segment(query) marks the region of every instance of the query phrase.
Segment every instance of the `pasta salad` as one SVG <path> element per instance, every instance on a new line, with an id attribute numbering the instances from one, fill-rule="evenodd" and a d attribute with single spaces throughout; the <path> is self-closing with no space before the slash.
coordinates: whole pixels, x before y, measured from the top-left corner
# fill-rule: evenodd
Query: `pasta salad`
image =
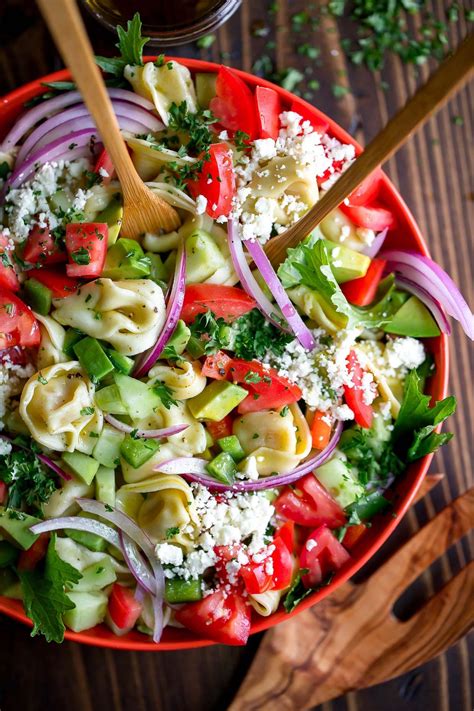
<path id="1" fill-rule="evenodd" d="M 183 627 L 205 638 L 227 644 L 246 644 L 253 615 L 270 616 L 282 605 L 288 612 L 352 561 L 373 517 L 391 510 L 391 484 L 409 465 L 451 439 L 436 429 L 456 408 L 452 396 L 433 405 L 422 390 L 433 369 L 429 339 L 450 331 L 448 313 L 473 337 L 473 315 L 447 274 L 426 256 L 384 247 L 385 236 L 397 226 L 394 214 L 381 201 L 379 171 L 366 181 L 274 270 L 265 254 L 265 245 L 300 218 L 355 159 L 355 149 L 332 136 L 328 125 L 296 98 L 288 106 L 268 84 L 251 89 L 233 70 L 220 65 L 215 73 L 191 73 L 185 65 L 161 57 L 144 63 L 138 16 L 120 34 L 120 58 L 97 60 L 109 77 L 109 95 L 137 170 L 148 186 L 177 210 L 181 225 L 173 233 L 146 233 L 137 241 L 122 232 L 121 188 L 91 118 L 73 84 L 53 84 L 20 117 L 0 144 L 1 203 L 0 212 L 0 595 L 21 599 L 35 629 L 49 641 L 62 641 L 66 627 L 78 633 L 103 622 L 119 636 L 135 629 L 159 642 L 165 626 Z"/>

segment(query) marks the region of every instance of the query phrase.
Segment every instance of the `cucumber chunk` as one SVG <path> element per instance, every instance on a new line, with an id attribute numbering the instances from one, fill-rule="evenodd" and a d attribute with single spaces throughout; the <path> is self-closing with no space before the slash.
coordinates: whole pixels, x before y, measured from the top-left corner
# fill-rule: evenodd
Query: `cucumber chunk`
<path id="1" fill-rule="evenodd" d="M 236 472 L 237 471 L 235 462 L 231 455 L 227 452 L 222 452 L 205 466 L 210 475 L 217 480 L 225 484 L 234 484 Z"/>
<path id="2" fill-rule="evenodd" d="M 84 483 L 89 485 L 93 480 L 99 467 L 99 462 L 95 459 L 78 451 L 71 452 L 63 452 L 62 459 L 72 473 L 80 478 Z"/>
<path id="3" fill-rule="evenodd" d="M 245 453 L 239 440 L 236 435 L 229 435 L 229 436 L 218 439 L 217 443 L 222 451 L 230 454 L 235 462 L 239 462 L 245 458 Z"/>
<path id="4" fill-rule="evenodd" d="M 159 450 L 160 445 L 153 439 L 134 439 L 128 434 L 124 439 L 121 445 L 120 450 L 121 455 L 128 464 L 134 468 L 138 468 L 151 458 L 155 452 Z"/>
<path id="5" fill-rule="evenodd" d="M 117 192 L 109 203 L 95 218 L 95 222 L 104 223 L 108 224 L 108 247 L 111 247 L 116 241 L 121 228 L 123 217 L 123 208 L 121 199 L 121 195 Z"/>
<path id="6" fill-rule="evenodd" d="M 100 590 L 115 582 L 117 578 L 117 576 L 109 556 L 104 556 L 104 558 L 96 562 L 85 568 L 82 572 L 82 578 L 76 583 L 71 586 L 71 590 L 75 592 L 91 592 Z"/>
<path id="7" fill-rule="evenodd" d="M 66 528 L 64 531 L 67 537 L 84 546 L 90 550 L 96 552 L 105 552 L 107 545 L 107 541 L 103 538 L 95 534 L 88 531 L 84 531 Z M 90 515 L 84 513 L 79 518 L 94 518 Z"/>
<path id="8" fill-rule="evenodd" d="M 114 381 L 119 390 L 120 398 L 124 405 L 129 416 L 133 419 L 141 419 L 151 415 L 153 411 L 161 402 L 159 396 L 146 384 L 134 378 L 118 373 L 114 373 Z"/>
<path id="9" fill-rule="evenodd" d="M 151 272 L 151 267 L 150 260 L 145 255 L 139 243 L 135 240 L 127 238 L 119 238 L 116 243 L 109 248 L 106 259 L 102 276 L 116 280 L 124 279 L 145 278 L 149 276 Z"/>
<path id="10" fill-rule="evenodd" d="M 0 507 L 0 533 L 8 540 L 19 546 L 24 550 L 28 550 L 33 544 L 37 540 L 38 536 L 31 533 L 30 528 L 35 524 L 40 523 L 40 519 L 22 512 L 17 512 Z"/>
<path id="11" fill-rule="evenodd" d="M 106 423 L 104 425 L 93 451 L 92 456 L 105 468 L 113 470 L 120 462 L 120 447 L 125 435 Z M 96 473 L 98 477 L 99 472 Z"/>
<path id="12" fill-rule="evenodd" d="M 69 599 L 75 604 L 75 608 L 66 612 L 63 617 L 64 622 L 67 627 L 75 632 L 80 632 L 93 627 L 103 622 L 106 614 L 108 598 L 104 592 L 98 591 L 92 592 L 68 592 Z"/>
<path id="13" fill-rule="evenodd" d="M 202 599 L 202 579 L 200 576 L 196 579 L 185 580 L 181 578 L 166 578 L 165 583 L 165 600 L 167 603 L 176 604 L 196 601 Z"/>
<path id="14" fill-rule="evenodd" d="M 342 459 L 334 458 L 317 468 L 315 472 L 317 478 L 320 482 L 329 492 L 339 504 L 343 508 L 351 504 L 364 494 L 364 488 L 354 477 Z"/>
<path id="15" fill-rule="evenodd" d="M 203 282 L 211 276 L 220 268 L 225 266 L 225 260 L 215 241 L 213 239 L 210 234 L 202 230 L 196 230 L 187 237 L 185 241 L 186 259 L 186 283 L 199 283 Z"/>
<path id="16" fill-rule="evenodd" d="M 101 381 L 105 376 L 114 371 L 114 366 L 112 362 L 108 357 L 99 342 L 95 339 L 91 337 L 86 337 L 78 342 L 73 346 L 73 350 L 81 365 L 88 374 L 93 384 Z"/>
<path id="17" fill-rule="evenodd" d="M 127 409 L 122 401 L 118 387 L 115 385 L 110 385 L 95 391 L 95 400 L 98 407 L 105 412 L 112 414 L 125 415 L 127 414 Z"/>
<path id="18" fill-rule="evenodd" d="M 115 506 L 115 495 L 116 491 L 115 482 L 115 472 L 113 468 L 108 468 L 101 466 L 98 470 L 95 479 L 95 489 L 96 499 L 110 506 Z"/>

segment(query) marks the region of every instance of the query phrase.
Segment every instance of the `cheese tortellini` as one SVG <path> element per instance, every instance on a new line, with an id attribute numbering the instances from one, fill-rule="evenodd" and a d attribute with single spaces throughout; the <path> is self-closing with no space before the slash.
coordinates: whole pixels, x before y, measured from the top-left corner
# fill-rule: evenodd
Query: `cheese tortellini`
<path id="1" fill-rule="evenodd" d="M 325 238 L 334 242 L 339 243 L 356 251 L 362 251 L 374 241 L 375 235 L 374 231 L 369 229 L 356 227 L 352 221 L 338 208 L 337 208 L 322 220 L 319 226 L 319 230 Z"/>
<path id="2" fill-rule="evenodd" d="M 185 101 L 189 112 L 195 113 L 197 109 L 197 101 L 194 86 L 190 72 L 185 66 L 175 62 L 166 62 L 163 66 L 159 67 L 152 62 L 147 62 L 144 66 L 126 65 L 124 72 L 125 78 L 129 81 L 136 93 L 152 101 L 165 125 L 169 125 L 169 109 L 172 103 L 179 105 Z"/>
<path id="3" fill-rule="evenodd" d="M 257 613 L 264 617 L 268 617 L 277 611 L 281 599 L 284 594 L 285 590 L 268 590 L 262 593 L 249 594 L 248 599 L 249 603 Z"/>
<path id="4" fill-rule="evenodd" d="M 134 355 L 145 351 L 154 344 L 164 324 L 165 316 L 165 306 L 163 294 L 159 286 L 150 279 L 133 279 L 116 281 L 106 278 L 100 278 L 81 287 L 78 292 L 64 299 L 54 299 L 53 318 L 63 325 L 76 328 L 90 336 L 108 341 L 120 353 L 126 355 Z"/>
<path id="5" fill-rule="evenodd" d="M 90 433 L 100 434 L 103 424 L 103 414 L 95 405 L 94 400 L 95 388 L 77 361 L 70 361 L 66 363 L 58 363 L 42 370 L 31 377 L 25 385 L 21 395 L 19 412 L 31 435 L 38 443 L 58 452 L 78 450 L 89 455 L 94 447 L 96 440 Z"/>
<path id="6" fill-rule="evenodd" d="M 163 383 L 170 388 L 175 399 L 181 401 L 195 397 L 203 391 L 207 383 L 207 378 L 201 374 L 201 364 L 197 361 L 188 361 L 183 359 L 179 361 L 173 366 L 158 362 L 149 372 L 150 382 L 150 387 L 157 383 Z"/>
<path id="7" fill-rule="evenodd" d="M 239 440 L 251 466 L 255 463 L 259 476 L 268 476 L 276 473 L 280 474 L 289 472 L 297 466 L 299 462 L 307 456 L 311 449 L 311 435 L 307 422 L 298 406 L 293 403 L 286 413 L 270 410 L 248 413 L 237 418 L 234 422 L 233 431 Z M 245 471 L 246 460 L 241 465 Z"/>
<path id="8" fill-rule="evenodd" d="M 117 495 L 130 494 L 147 494 L 137 505 L 134 512 L 134 517 L 139 525 L 155 543 L 161 541 L 169 540 L 169 529 L 180 529 L 172 538 L 172 542 L 183 546 L 187 549 L 191 543 L 192 539 L 188 530 L 190 527 L 191 533 L 200 522 L 196 512 L 192 491 L 189 485 L 180 477 L 175 475 L 155 474 L 153 477 L 138 483 L 128 484 L 122 487 Z"/>
<path id="9" fill-rule="evenodd" d="M 41 339 L 36 358 L 36 364 L 39 369 L 45 368 L 51 365 L 67 361 L 67 357 L 63 350 L 65 337 L 65 330 L 62 326 L 49 316 L 46 316 L 35 313 L 35 316 L 39 322 L 40 326 Z"/>

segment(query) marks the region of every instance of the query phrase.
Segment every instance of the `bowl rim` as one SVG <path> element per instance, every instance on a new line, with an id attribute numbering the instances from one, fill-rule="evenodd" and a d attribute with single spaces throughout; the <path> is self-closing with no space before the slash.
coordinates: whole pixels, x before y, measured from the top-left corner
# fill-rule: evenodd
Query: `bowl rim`
<path id="1" fill-rule="evenodd" d="M 252 616 L 251 634 L 262 632 L 306 610 L 327 596 L 361 569 L 391 535 L 411 505 L 432 461 L 434 454 L 430 454 L 409 466 L 403 477 L 407 490 L 394 505 L 390 516 L 379 534 L 353 562 L 334 577 L 328 585 L 314 592 L 305 599 L 290 614 L 281 609 L 267 617 Z M 66 629 L 65 639 L 92 646 L 130 651 L 166 651 L 192 649 L 215 645 L 214 641 L 200 637 L 186 630 L 171 628 L 172 638 L 156 644 L 147 640 L 145 636 L 134 631 L 119 638 L 101 625 L 90 630 L 78 633 Z M 232 67 L 233 71 L 252 88 L 258 85 L 275 89 L 285 104 L 296 101 L 320 119 L 329 123 L 329 132 L 339 140 L 354 146 L 358 155 L 362 150 L 361 145 L 329 116 L 305 100 L 263 78 Z M 71 79 L 70 72 L 65 68 L 27 83 L 0 98 L 0 123 L 3 114 L 8 111 L 10 119 L 18 116 L 25 101 L 45 91 L 44 82 L 62 81 Z M 429 251 L 419 228 L 409 208 L 394 185 L 384 173 L 382 183 L 384 193 L 403 220 L 420 253 L 429 257 Z M 438 363 L 433 382 L 433 397 L 440 399 L 446 397 L 449 373 L 449 352 L 447 335 L 443 334 L 431 340 L 437 344 Z M 31 627 L 32 623 L 24 614 L 21 601 L 0 596 L 0 612 Z M 216 72 L 222 64 L 191 58 L 167 56 L 165 60 L 173 60 L 183 64 L 193 72 Z M 144 56 L 144 61 L 154 61 L 156 55 Z"/>

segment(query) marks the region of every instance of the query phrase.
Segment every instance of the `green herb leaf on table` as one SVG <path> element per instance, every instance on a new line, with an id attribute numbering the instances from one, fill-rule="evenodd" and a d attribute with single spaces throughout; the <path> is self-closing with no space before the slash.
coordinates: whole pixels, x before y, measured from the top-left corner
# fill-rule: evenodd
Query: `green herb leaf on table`
<path id="1" fill-rule="evenodd" d="M 75 605 L 68 597 L 64 591 L 64 587 L 70 583 L 76 583 L 82 578 L 82 574 L 72 566 L 61 559 L 55 550 L 56 537 L 54 533 L 49 544 L 43 574 L 37 569 L 30 571 L 18 571 L 23 593 L 23 601 L 26 613 L 33 623 L 32 637 L 42 633 L 48 642 L 55 642 L 59 643 L 63 642 L 65 628 L 62 616 L 67 610 L 74 609 Z"/>

